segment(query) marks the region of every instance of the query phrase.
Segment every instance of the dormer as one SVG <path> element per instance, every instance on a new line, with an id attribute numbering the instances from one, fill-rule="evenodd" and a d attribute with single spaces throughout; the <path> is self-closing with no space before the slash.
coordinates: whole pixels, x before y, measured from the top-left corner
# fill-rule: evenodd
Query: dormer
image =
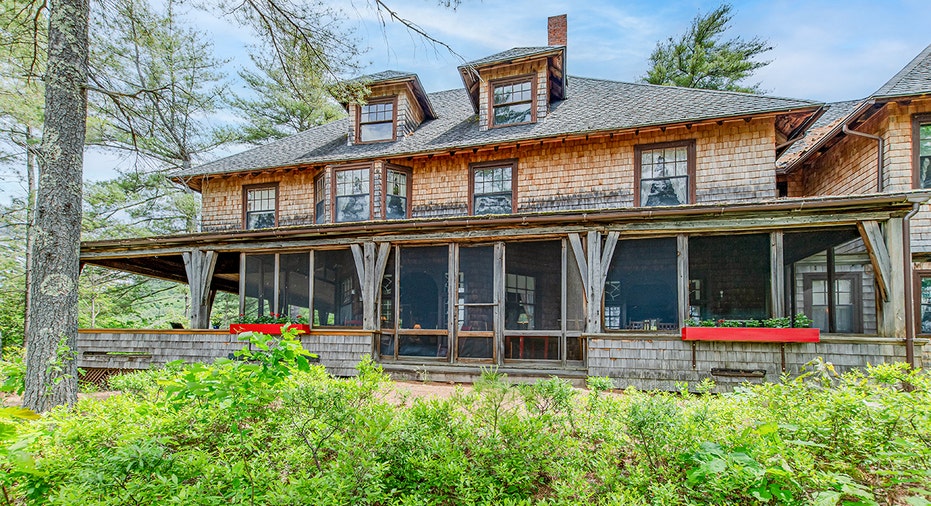
<path id="1" fill-rule="evenodd" d="M 540 122 L 546 117 L 552 103 L 565 98 L 566 79 L 565 74 L 565 15 L 549 18 L 550 46 L 542 47 L 525 47 L 515 48 L 459 66 L 459 71 L 476 113 L 480 130 Z"/>
<path id="2" fill-rule="evenodd" d="M 364 103 L 344 103 L 349 119 L 348 143 L 352 145 L 394 141 L 411 134 L 425 121 L 437 118 L 434 110 L 417 75 L 395 71 L 385 71 L 380 73 L 359 77 L 352 81 L 366 85 L 369 92 Z"/>

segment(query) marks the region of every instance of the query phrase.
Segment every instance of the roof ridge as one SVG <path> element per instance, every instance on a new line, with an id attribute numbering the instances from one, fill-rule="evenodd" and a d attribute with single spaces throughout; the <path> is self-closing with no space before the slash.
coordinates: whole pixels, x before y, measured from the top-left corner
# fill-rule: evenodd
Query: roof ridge
<path id="1" fill-rule="evenodd" d="M 908 77 L 922 63 L 927 59 L 931 59 L 931 43 L 890 79 L 878 89 L 869 97 L 883 97 L 891 94 L 892 90 Z"/>
<path id="2" fill-rule="evenodd" d="M 659 89 L 666 89 L 689 90 L 697 92 L 716 94 L 728 94 L 733 96 L 748 97 L 758 97 L 770 99 L 787 100 L 797 102 L 801 101 L 811 103 L 812 105 L 823 104 L 824 102 L 808 99 L 804 99 L 772 95 L 741 92 L 728 90 L 719 90 L 703 88 L 698 88 L 667 85 L 662 85 L 629 81 L 621 81 L 603 78 L 596 78 L 571 75 L 566 78 L 623 84 L 647 87 L 653 87 Z"/>

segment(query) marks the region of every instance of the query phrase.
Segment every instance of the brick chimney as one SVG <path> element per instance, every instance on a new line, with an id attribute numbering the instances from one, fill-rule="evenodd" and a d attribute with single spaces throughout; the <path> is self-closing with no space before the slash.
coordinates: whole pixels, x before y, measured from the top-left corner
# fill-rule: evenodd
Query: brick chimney
<path id="1" fill-rule="evenodd" d="M 556 16 L 552 16 L 548 18 L 548 46 L 567 46 L 567 15 L 564 14 Z"/>

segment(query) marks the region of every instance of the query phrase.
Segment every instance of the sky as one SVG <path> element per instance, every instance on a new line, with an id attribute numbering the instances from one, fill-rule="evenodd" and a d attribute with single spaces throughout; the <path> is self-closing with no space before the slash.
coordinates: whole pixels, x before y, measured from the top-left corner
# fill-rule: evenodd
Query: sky
<path id="1" fill-rule="evenodd" d="M 567 70 L 570 75 L 631 82 L 639 80 L 647 71 L 649 55 L 659 41 L 685 33 L 695 15 L 713 10 L 720 3 L 694 0 L 616 0 L 462 0 L 455 9 L 443 7 L 437 0 L 385 0 L 389 7 L 433 37 L 449 45 L 457 55 L 430 44 L 375 8 L 374 0 L 319 0 L 343 10 L 355 37 L 366 51 L 360 59 L 362 75 L 389 69 L 417 73 L 427 92 L 463 87 L 456 66 L 514 47 L 547 45 L 547 16 L 568 14 Z M 827 102 L 863 98 L 878 89 L 931 42 L 931 9 L 926 0 L 842 1 L 733 0 L 734 15 L 725 37 L 762 38 L 774 46 L 763 58 L 772 62 L 756 72 L 747 84 L 759 83 L 766 94 Z M 223 16 L 191 10 L 188 21 L 213 42 L 219 57 L 229 60 L 226 69 L 231 77 L 248 62 L 247 47 L 252 42 L 247 32 Z M 85 180 L 96 180 L 114 177 L 113 167 L 130 165 L 132 159 L 90 150 L 85 159 Z M 17 191 L 16 184 L 0 182 L 0 192 Z M 222 157 L 244 147 L 215 154 Z"/>

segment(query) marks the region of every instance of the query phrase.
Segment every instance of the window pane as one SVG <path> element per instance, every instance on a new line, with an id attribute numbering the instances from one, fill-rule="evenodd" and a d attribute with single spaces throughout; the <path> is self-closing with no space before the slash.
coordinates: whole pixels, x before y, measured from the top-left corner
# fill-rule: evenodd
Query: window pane
<path id="1" fill-rule="evenodd" d="M 407 174 L 402 172 L 393 171 L 389 170 L 387 174 L 387 184 L 386 209 L 385 213 L 387 219 L 404 219 L 408 217 L 408 205 Z"/>
<path id="2" fill-rule="evenodd" d="M 646 206 L 666 206 L 683 204 L 688 202 L 687 191 L 688 193 L 688 183 L 687 178 L 670 178 L 646 180 L 641 180 L 641 202 Z"/>
<path id="3" fill-rule="evenodd" d="M 271 228 L 275 226 L 275 215 L 274 211 L 264 211 L 262 212 L 253 212 L 247 213 L 247 229 L 254 229 Z"/>
<path id="4" fill-rule="evenodd" d="M 279 259 L 279 280 L 278 313 L 294 318 L 300 318 L 307 319 L 309 314 L 309 301 L 308 297 L 309 283 L 309 255 L 305 253 L 296 253 L 292 254 L 280 254 Z"/>
<path id="5" fill-rule="evenodd" d="M 367 194 L 359 196 L 336 197 L 336 206 L 337 210 L 336 217 L 336 222 L 347 222 L 368 220 L 370 216 L 369 196 Z"/>
<path id="6" fill-rule="evenodd" d="M 393 129 L 394 125 L 393 122 L 387 122 L 364 124 L 360 124 L 360 142 L 366 142 L 388 140 L 393 139 Z"/>
<path id="7" fill-rule="evenodd" d="M 630 240 L 619 241 L 609 268 L 604 294 L 605 318 L 605 328 L 615 329 L 657 330 L 678 328 L 677 245 L 675 238 L 660 238 L 656 239 Z"/>
<path id="8" fill-rule="evenodd" d="M 325 203 L 326 197 L 325 184 L 325 180 L 324 176 L 317 177 L 314 182 L 315 202 L 315 223 L 319 224 L 324 223 L 325 217 Z"/>
<path id="9" fill-rule="evenodd" d="M 931 334 L 931 277 L 922 277 L 921 280 L 921 302 L 920 300 L 921 308 L 921 334 Z"/>
<path id="10" fill-rule="evenodd" d="M 496 86 L 494 87 L 493 96 L 493 102 L 495 105 L 527 101 L 532 101 L 531 81 L 525 81 L 520 83 L 514 83 Z"/>
<path id="11" fill-rule="evenodd" d="M 336 173 L 336 195 L 339 196 L 369 194 L 369 176 L 370 172 L 368 168 L 363 169 L 341 170 Z"/>
<path id="12" fill-rule="evenodd" d="M 686 146 L 642 150 L 640 160 L 640 201 L 642 206 L 664 206 L 685 204 L 689 203 L 688 158 L 688 150 Z"/>
<path id="13" fill-rule="evenodd" d="M 761 319 L 769 317 L 768 299 L 770 295 L 770 243 L 768 233 L 732 236 L 689 237 L 689 277 L 693 280 L 701 280 L 703 299 L 699 305 L 701 319 Z"/>
<path id="14" fill-rule="evenodd" d="M 474 203 L 474 215 L 491 214 L 509 214 L 513 212 L 511 194 L 509 193 L 504 195 L 492 195 L 476 196 Z"/>
<path id="15" fill-rule="evenodd" d="M 528 102 L 510 105 L 494 107 L 494 125 L 500 125 L 526 123 L 532 121 L 532 104 Z"/>
<path id="16" fill-rule="evenodd" d="M 245 307 L 243 312 L 246 316 L 253 317 L 265 316 L 275 311 L 274 304 L 275 269 L 275 258 L 273 254 L 266 254 L 262 255 L 246 255 L 244 279 L 245 283 L 244 289 Z"/>
<path id="17" fill-rule="evenodd" d="M 363 312 L 360 286 L 354 260 L 350 249 L 315 251 L 314 261 L 313 325 L 318 326 L 343 326 L 358 327 L 362 325 Z"/>

